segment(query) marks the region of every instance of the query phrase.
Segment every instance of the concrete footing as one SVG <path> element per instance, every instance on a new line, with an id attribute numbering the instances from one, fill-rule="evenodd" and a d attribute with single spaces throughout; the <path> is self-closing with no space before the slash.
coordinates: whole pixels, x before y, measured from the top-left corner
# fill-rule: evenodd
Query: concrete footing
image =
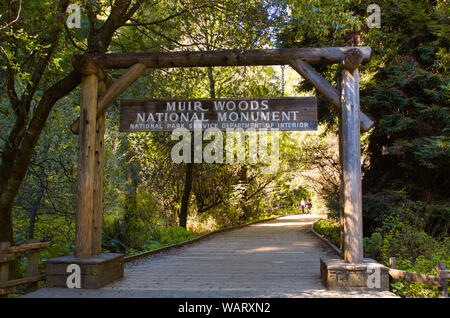
<path id="1" fill-rule="evenodd" d="M 72 255 L 49 259 L 47 265 L 47 287 L 71 287 L 67 285 L 68 278 L 72 283 L 77 279 L 81 280 L 79 288 L 94 289 L 100 288 L 111 282 L 122 279 L 124 275 L 124 255 L 122 254 L 108 253 L 110 254 L 103 254 L 87 258 L 78 258 Z M 72 266 L 68 268 L 70 264 L 75 264 L 79 266 L 79 278 L 75 276 L 77 275 Z"/>
<path id="2" fill-rule="evenodd" d="M 330 290 L 340 290 L 379 291 L 389 291 L 389 279 L 388 268 L 380 264 L 373 259 L 365 258 L 362 264 L 357 264 L 347 263 L 341 259 L 322 259 L 321 257 L 320 264 L 321 280 L 326 287 Z"/>

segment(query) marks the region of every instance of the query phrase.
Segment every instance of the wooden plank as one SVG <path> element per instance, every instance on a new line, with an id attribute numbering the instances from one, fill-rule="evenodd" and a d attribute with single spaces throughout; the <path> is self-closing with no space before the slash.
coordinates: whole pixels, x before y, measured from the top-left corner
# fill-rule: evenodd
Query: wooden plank
<path id="1" fill-rule="evenodd" d="M 8 249 L 9 253 L 16 253 L 34 249 L 46 248 L 49 247 L 50 243 L 51 242 L 41 242 L 37 241 L 39 242 L 28 243 L 16 246 L 13 246 Z"/>
<path id="2" fill-rule="evenodd" d="M 357 69 L 352 73 L 345 68 L 342 72 L 342 78 L 341 85 L 342 91 L 341 95 L 342 113 L 342 131 L 343 153 L 343 197 L 345 242 L 344 259 L 346 262 L 359 264 L 363 262 L 363 244 L 362 221 L 362 198 L 361 175 L 361 159 L 359 113 L 359 74 Z"/>
<path id="3" fill-rule="evenodd" d="M 290 63 L 291 67 L 299 73 L 303 77 L 307 80 L 321 93 L 335 106 L 340 109 L 341 103 L 340 92 L 334 87 L 324 78 L 307 63 L 302 60 L 292 60 Z M 366 131 L 373 127 L 374 123 L 372 119 L 362 112 L 360 110 L 359 113 L 361 130 Z"/>
<path id="4" fill-rule="evenodd" d="M 389 270 L 389 274 L 393 279 L 400 280 L 423 283 L 428 285 L 439 286 L 441 291 L 441 296 L 448 297 L 448 293 L 447 280 L 449 277 L 448 272 L 450 271 L 445 270 L 447 264 L 443 263 L 438 263 L 436 266 L 437 276 L 431 275 L 421 274 L 400 270 L 396 270 L 396 257 L 389 257 L 389 264 L 390 268 Z"/>
<path id="5" fill-rule="evenodd" d="M 35 282 L 45 280 L 46 276 L 44 275 L 35 275 L 37 276 L 30 277 L 26 277 L 9 281 L 5 283 L 0 283 L 0 288 L 6 288 L 13 287 L 21 285 Z"/>
<path id="6" fill-rule="evenodd" d="M 293 59 L 300 59 L 311 64 L 331 64 L 340 63 L 344 60 L 346 52 L 355 47 L 331 47 L 329 48 L 297 48 L 254 50 L 199 51 L 193 52 L 186 51 L 182 52 L 129 53 L 97 54 L 87 54 L 74 58 L 74 63 L 87 63 L 86 60 L 105 69 L 125 69 L 137 63 L 142 63 L 149 68 L 197 67 L 218 66 L 243 66 L 266 65 L 281 65 L 288 64 Z M 370 47 L 358 47 L 357 49 L 361 51 L 363 58 L 363 62 L 369 61 L 371 56 L 371 51 Z"/>
<path id="7" fill-rule="evenodd" d="M 83 76 L 81 86 L 81 106 L 79 146 L 78 163 L 77 211 L 76 216 L 75 251 L 75 255 L 80 258 L 88 257 L 92 256 L 92 225 L 93 219 L 92 215 L 94 206 L 95 155 L 96 122 L 98 82 L 96 75 Z"/>
<path id="8" fill-rule="evenodd" d="M 97 111 L 97 118 L 101 117 L 105 111 L 115 99 L 121 95 L 133 82 L 139 78 L 146 69 L 145 65 L 141 63 L 136 63 L 129 68 L 117 81 L 109 85 L 107 90 L 100 98 L 98 102 Z M 79 134 L 79 118 L 71 124 L 71 129 L 75 134 Z"/>
<path id="9" fill-rule="evenodd" d="M 313 97 L 282 97 L 280 98 L 241 98 L 219 99 L 122 99 L 120 111 L 120 131 L 125 132 L 150 131 L 172 131 L 176 128 L 183 127 L 194 131 L 194 121 L 201 121 L 203 130 L 212 127 L 223 130 L 229 128 L 240 128 L 247 129 L 251 127 L 258 129 L 301 130 L 317 130 L 317 99 Z"/>
<path id="10" fill-rule="evenodd" d="M 391 268 L 390 270 L 389 268 L 389 274 L 393 279 L 421 283 L 434 286 L 441 286 L 440 281 L 437 276 L 415 273 Z"/>

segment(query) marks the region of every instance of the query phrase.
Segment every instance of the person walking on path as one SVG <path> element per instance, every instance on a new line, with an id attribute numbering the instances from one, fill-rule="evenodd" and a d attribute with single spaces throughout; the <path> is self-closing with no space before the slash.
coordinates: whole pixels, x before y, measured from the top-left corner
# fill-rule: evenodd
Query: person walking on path
<path id="1" fill-rule="evenodd" d="M 301 204 L 302 214 L 304 214 L 305 206 L 306 208 L 306 203 L 304 198 L 301 199 Z"/>
<path id="2" fill-rule="evenodd" d="M 310 213 L 310 211 L 312 207 L 311 199 L 309 197 L 306 202 L 306 205 L 307 213 Z"/>

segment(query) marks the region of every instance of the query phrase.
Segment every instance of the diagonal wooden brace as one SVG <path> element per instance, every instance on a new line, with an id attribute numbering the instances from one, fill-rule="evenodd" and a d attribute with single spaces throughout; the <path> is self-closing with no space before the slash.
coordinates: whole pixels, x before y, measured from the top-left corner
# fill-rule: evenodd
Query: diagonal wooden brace
<path id="1" fill-rule="evenodd" d="M 290 62 L 290 66 L 297 71 L 300 75 L 313 84 L 316 89 L 320 92 L 335 106 L 339 109 L 341 106 L 341 99 L 338 90 L 334 87 L 324 78 L 307 63 L 299 59 L 295 59 Z M 366 131 L 373 127 L 374 123 L 367 115 L 360 111 L 359 115 L 360 119 L 360 126 L 362 131 Z M 353 63 L 348 67 L 354 67 Z"/>
<path id="2" fill-rule="evenodd" d="M 107 90 L 99 99 L 97 109 L 97 118 L 99 118 L 117 97 L 118 97 L 135 81 L 139 78 L 146 69 L 145 65 L 141 63 L 137 63 L 132 66 L 115 82 L 111 84 Z M 70 128 L 74 134 L 79 134 L 79 118 L 71 124 Z"/>

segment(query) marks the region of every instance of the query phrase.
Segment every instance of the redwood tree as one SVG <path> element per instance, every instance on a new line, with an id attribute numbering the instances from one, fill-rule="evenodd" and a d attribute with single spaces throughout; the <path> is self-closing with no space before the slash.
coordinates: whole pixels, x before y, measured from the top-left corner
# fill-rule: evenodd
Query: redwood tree
<path id="1" fill-rule="evenodd" d="M 43 2 L 10 0 L 0 6 L 1 16 L 0 42 L 1 60 L 6 69 L 2 74 L 2 90 L 6 95 L 11 109 L 2 109 L 2 114 L 11 121 L 9 127 L 2 127 L 2 134 L 6 132 L 7 137 L 2 137 L 0 172 L 0 241 L 14 242 L 12 223 L 12 210 L 14 202 L 31 161 L 35 147 L 49 115 L 56 102 L 71 92 L 80 82 L 82 76 L 75 70 L 58 78 L 49 85 L 47 81 L 51 80 L 57 53 L 67 44 L 68 39 L 74 43 L 65 24 L 68 15 L 66 11 L 70 1 L 66 0 Z M 82 7 L 89 19 L 90 29 L 88 35 L 86 52 L 105 53 L 110 45 L 115 32 L 133 16 L 144 1 L 116 0 L 112 5 L 107 18 L 100 26 L 96 16 L 97 8 L 88 3 Z"/>

